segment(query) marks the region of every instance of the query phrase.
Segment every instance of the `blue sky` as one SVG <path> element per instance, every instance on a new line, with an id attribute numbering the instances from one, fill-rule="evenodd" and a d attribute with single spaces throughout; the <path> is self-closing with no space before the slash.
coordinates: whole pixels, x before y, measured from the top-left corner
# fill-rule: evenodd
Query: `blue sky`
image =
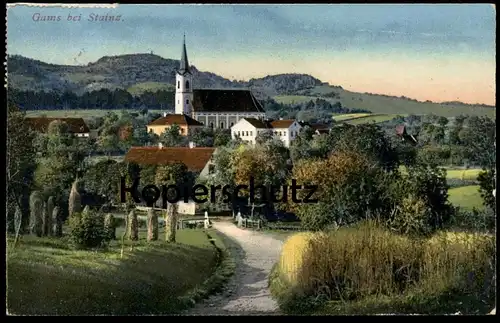
<path id="1" fill-rule="evenodd" d="M 352 90 L 412 96 L 420 99 L 449 100 L 460 98 L 465 101 L 494 104 L 495 36 L 495 8 L 491 5 L 459 5 L 121 5 L 117 8 L 56 8 L 19 6 L 8 8 L 7 50 L 9 54 L 18 54 L 56 64 L 86 64 L 106 55 L 152 52 L 166 58 L 179 58 L 183 32 L 186 36 L 190 63 L 202 70 L 210 71 L 232 79 L 246 79 L 279 73 L 292 72 L 307 73 L 329 82 Z M 86 21 L 91 13 L 102 15 L 121 15 L 121 22 Z M 32 21 L 35 13 L 45 16 L 61 16 L 61 21 Z M 67 21 L 68 14 L 73 16 L 82 14 L 82 22 Z"/>

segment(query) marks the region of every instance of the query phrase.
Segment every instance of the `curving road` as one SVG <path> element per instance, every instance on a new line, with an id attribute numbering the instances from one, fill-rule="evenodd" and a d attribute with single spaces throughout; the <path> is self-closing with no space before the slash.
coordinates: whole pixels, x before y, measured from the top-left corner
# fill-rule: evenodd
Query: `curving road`
<path id="1" fill-rule="evenodd" d="M 210 297 L 197 305 L 186 314 L 197 315 L 280 315 L 277 304 L 271 297 L 268 287 L 268 277 L 273 266 L 278 260 L 283 242 L 260 232 L 240 229 L 230 222 L 214 222 L 213 227 L 228 238 L 226 244 L 236 260 L 236 271 L 222 293 Z"/>

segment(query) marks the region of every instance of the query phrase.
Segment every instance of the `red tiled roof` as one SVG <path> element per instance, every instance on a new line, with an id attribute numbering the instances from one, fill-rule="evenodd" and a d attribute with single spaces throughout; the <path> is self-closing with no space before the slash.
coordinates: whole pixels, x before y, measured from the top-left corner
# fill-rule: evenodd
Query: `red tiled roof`
<path id="1" fill-rule="evenodd" d="M 285 128 L 289 128 L 295 121 L 296 120 L 292 120 L 288 119 L 290 120 L 276 120 L 271 122 L 270 124 L 272 128 L 276 128 L 280 129 Z"/>
<path id="2" fill-rule="evenodd" d="M 211 158 L 216 148 L 202 147 L 196 147 L 192 148 L 186 147 L 165 147 L 161 148 L 157 147 L 133 147 L 126 153 L 125 160 L 130 162 L 134 162 L 140 165 L 164 165 L 179 162 L 185 164 L 188 170 L 198 172 L 202 170 Z"/>
<path id="3" fill-rule="evenodd" d="M 33 130 L 41 132 L 47 132 L 50 122 L 58 120 L 64 122 L 67 124 L 71 133 L 89 133 L 90 131 L 83 118 L 47 118 L 43 117 L 35 118 L 28 117 L 26 120 L 28 124 Z"/>
<path id="4" fill-rule="evenodd" d="M 402 136 L 400 135 L 404 135 L 406 134 L 406 130 L 404 125 L 400 125 L 396 127 L 396 134 Z"/>
<path id="5" fill-rule="evenodd" d="M 149 124 L 149 126 L 160 126 L 178 124 L 176 125 L 198 126 L 202 126 L 204 125 L 200 122 L 184 114 L 168 114 L 167 116 L 158 118 Z"/>
<path id="6" fill-rule="evenodd" d="M 235 89 L 195 89 L 193 92 L 193 110 L 196 112 L 256 112 L 263 113 L 265 112 L 261 104 L 249 90 Z"/>

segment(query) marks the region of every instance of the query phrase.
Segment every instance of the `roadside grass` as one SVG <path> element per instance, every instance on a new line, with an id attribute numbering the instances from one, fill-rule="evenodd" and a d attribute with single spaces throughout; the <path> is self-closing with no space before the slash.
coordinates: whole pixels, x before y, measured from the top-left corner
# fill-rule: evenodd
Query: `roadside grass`
<path id="1" fill-rule="evenodd" d="M 487 314 L 495 305 L 495 234 L 488 234 L 442 231 L 428 238 L 420 238 L 397 235 L 369 221 L 352 227 L 322 233 L 302 232 L 290 237 L 283 246 L 282 253 L 269 278 L 270 290 L 283 311 L 289 314 L 324 315 L 357 314 L 452 314 L 458 312 L 465 314 Z"/>
<path id="2" fill-rule="evenodd" d="M 479 210 L 483 210 L 485 208 L 483 204 L 483 200 L 479 192 L 479 185 L 470 185 L 466 186 L 451 188 L 448 191 L 449 196 L 448 199 L 453 206 L 458 206 L 462 208 L 467 210 L 471 210 L 475 208 Z"/>
<path id="3" fill-rule="evenodd" d="M 59 239 L 53 238 L 39 238 L 31 236 L 23 236 L 15 249 L 7 248 L 7 307 L 10 313 L 22 315 L 93 315 L 97 314 L 114 315 L 163 314 L 177 313 L 189 305 L 185 301 L 186 294 L 203 295 L 192 291 L 198 289 L 211 290 L 203 286 L 216 270 L 220 257 L 219 253 L 210 242 L 204 230 L 178 230 L 177 235 L 177 243 L 168 243 L 164 241 L 164 230 L 160 229 L 158 242 L 146 242 L 147 228 L 140 228 L 140 240 L 136 242 L 127 241 L 123 259 L 120 259 L 122 229 L 117 230 L 117 240 L 113 241 L 106 250 L 92 251 L 72 250 L 67 236 Z M 210 235 L 221 242 L 216 232 L 210 232 Z M 8 246 L 12 245 L 12 238 L 8 238 Z"/>

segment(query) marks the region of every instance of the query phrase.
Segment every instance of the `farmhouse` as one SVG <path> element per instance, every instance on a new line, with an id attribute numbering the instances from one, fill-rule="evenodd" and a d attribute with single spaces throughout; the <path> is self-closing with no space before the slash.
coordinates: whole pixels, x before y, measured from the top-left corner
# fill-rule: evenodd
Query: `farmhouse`
<path id="1" fill-rule="evenodd" d="M 181 135 L 186 136 L 190 135 L 195 130 L 203 127 L 203 124 L 187 115 L 183 114 L 164 114 L 164 116 L 157 119 L 147 125 L 148 132 L 152 132 L 159 135 L 168 129 L 173 125 L 176 124 L 179 126 Z"/>
<path id="2" fill-rule="evenodd" d="M 193 89 L 193 75 L 188 60 L 185 39 L 184 40 L 180 63 L 180 67 L 176 72 L 175 114 L 182 114 L 187 115 L 207 126 L 212 128 L 229 129 L 240 120 L 243 118 L 250 118 L 263 119 L 265 116 L 265 112 L 261 104 L 255 97 L 250 90 L 242 89 Z"/>
<path id="3" fill-rule="evenodd" d="M 174 163 L 183 163 L 190 172 L 198 176 L 206 176 L 213 170 L 212 157 L 215 151 L 215 148 L 209 147 L 196 147 L 192 146 L 188 147 L 164 147 L 160 145 L 156 147 L 131 147 L 125 156 L 125 161 L 133 162 L 142 165 L 156 165 L 154 166 L 166 165 Z"/>
<path id="4" fill-rule="evenodd" d="M 231 128 L 231 135 L 233 139 L 239 137 L 244 141 L 255 145 L 256 136 L 259 134 L 267 131 L 272 133 L 275 137 L 280 139 L 286 147 L 289 147 L 292 140 L 295 139 L 302 127 L 300 125 L 296 120 L 264 120 L 252 118 L 243 118 Z"/>
<path id="5" fill-rule="evenodd" d="M 44 133 L 48 131 L 49 125 L 52 122 L 57 120 L 66 123 L 68 126 L 70 134 L 71 133 L 78 137 L 88 138 L 90 134 L 90 131 L 83 118 L 58 118 L 36 117 L 31 118 L 26 118 L 28 125 L 31 129 L 35 131 Z"/>

